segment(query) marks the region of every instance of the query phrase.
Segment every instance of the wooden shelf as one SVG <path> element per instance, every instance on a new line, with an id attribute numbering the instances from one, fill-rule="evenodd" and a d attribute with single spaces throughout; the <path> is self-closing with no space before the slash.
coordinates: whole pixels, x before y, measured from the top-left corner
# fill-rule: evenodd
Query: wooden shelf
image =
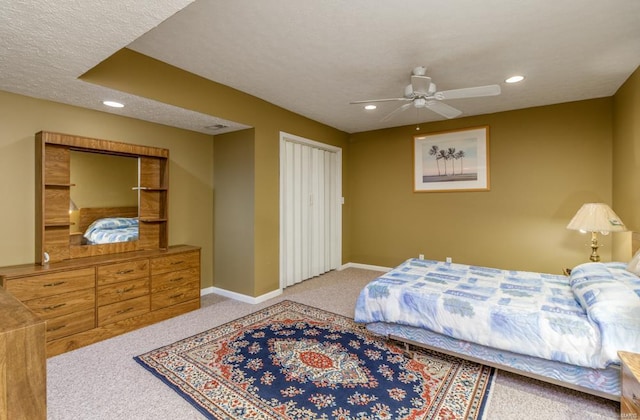
<path id="1" fill-rule="evenodd" d="M 149 191 L 168 191 L 168 188 L 164 187 L 132 187 L 132 190 Z"/>
<path id="2" fill-rule="evenodd" d="M 139 218 L 139 221 L 143 223 L 161 223 L 166 222 L 169 220 L 165 218 L 153 218 L 145 217 L 143 218 Z"/>
<path id="3" fill-rule="evenodd" d="M 45 187 L 60 188 L 66 188 L 76 186 L 76 184 L 58 183 L 44 183 Z"/>

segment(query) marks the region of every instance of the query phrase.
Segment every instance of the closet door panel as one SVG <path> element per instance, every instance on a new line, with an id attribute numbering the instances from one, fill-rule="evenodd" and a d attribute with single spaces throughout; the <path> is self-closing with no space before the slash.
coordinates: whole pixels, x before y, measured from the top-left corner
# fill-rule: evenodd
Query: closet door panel
<path id="1" fill-rule="evenodd" d="M 337 153 L 297 142 L 283 141 L 281 147 L 281 285 L 285 287 L 324 273 L 338 267 L 340 258 L 336 258 L 336 250 L 340 248 L 333 243 L 340 240 L 339 228 L 340 222 L 333 219 L 341 217 L 340 205 L 337 192 L 339 173 Z"/>

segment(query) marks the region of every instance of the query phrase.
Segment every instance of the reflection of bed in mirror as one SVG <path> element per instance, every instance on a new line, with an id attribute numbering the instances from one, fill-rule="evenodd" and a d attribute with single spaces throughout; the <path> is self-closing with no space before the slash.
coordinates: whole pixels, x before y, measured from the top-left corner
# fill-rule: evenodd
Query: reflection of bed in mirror
<path id="1" fill-rule="evenodd" d="M 134 241 L 138 239 L 138 207 L 103 207 L 79 208 L 79 226 L 76 243 L 84 245 L 117 243 Z"/>

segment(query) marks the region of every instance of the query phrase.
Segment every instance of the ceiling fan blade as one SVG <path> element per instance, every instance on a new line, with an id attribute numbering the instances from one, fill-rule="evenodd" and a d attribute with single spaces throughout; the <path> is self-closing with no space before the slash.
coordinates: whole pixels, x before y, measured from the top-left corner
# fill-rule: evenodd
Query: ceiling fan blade
<path id="1" fill-rule="evenodd" d="M 349 103 L 351 104 L 356 104 L 373 103 L 378 102 L 399 101 L 410 101 L 413 99 L 401 97 L 403 98 L 397 98 L 377 99 L 373 100 L 353 101 Z"/>
<path id="2" fill-rule="evenodd" d="M 489 85 L 485 86 L 482 86 L 442 91 L 435 94 L 436 98 L 440 100 L 444 99 L 446 100 L 451 99 L 468 98 L 499 95 L 501 93 L 501 89 L 499 85 Z"/>
<path id="3" fill-rule="evenodd" d="M 426 105 L 427 108 L 449 119 L 454 118 L 462 114 L 462 111 L 452 107 L 442 102 L 436 101 L 428 101 Z"/>
<path id="4" fill-rule="evenodd" d="M 427 94 L 431 83 L 431 78 L 427 76 L 423 76 L 411 75 L 411 84 L 413 88 L 413 94 Z"/>
<path id="5" fill-rule="evenodd" d="M 412 103 L 407 103 L 397 108 L 393 111 L 380 120 L 383 122 L 386 121 L 390 119 L 394 116 L 407 109 L 412 106 Z"/>

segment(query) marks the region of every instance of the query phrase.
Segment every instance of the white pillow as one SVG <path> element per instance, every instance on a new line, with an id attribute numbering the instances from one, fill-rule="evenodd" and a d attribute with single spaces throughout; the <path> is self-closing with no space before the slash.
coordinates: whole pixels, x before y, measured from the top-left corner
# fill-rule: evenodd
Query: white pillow
<path id="1" fill-rule="evenodd" d="M 638 251 L 629 262 L 627 265 L 626 269 L 631 272 L 637 275 L 638 276 L 640 276 L 640 251 Z"/>

